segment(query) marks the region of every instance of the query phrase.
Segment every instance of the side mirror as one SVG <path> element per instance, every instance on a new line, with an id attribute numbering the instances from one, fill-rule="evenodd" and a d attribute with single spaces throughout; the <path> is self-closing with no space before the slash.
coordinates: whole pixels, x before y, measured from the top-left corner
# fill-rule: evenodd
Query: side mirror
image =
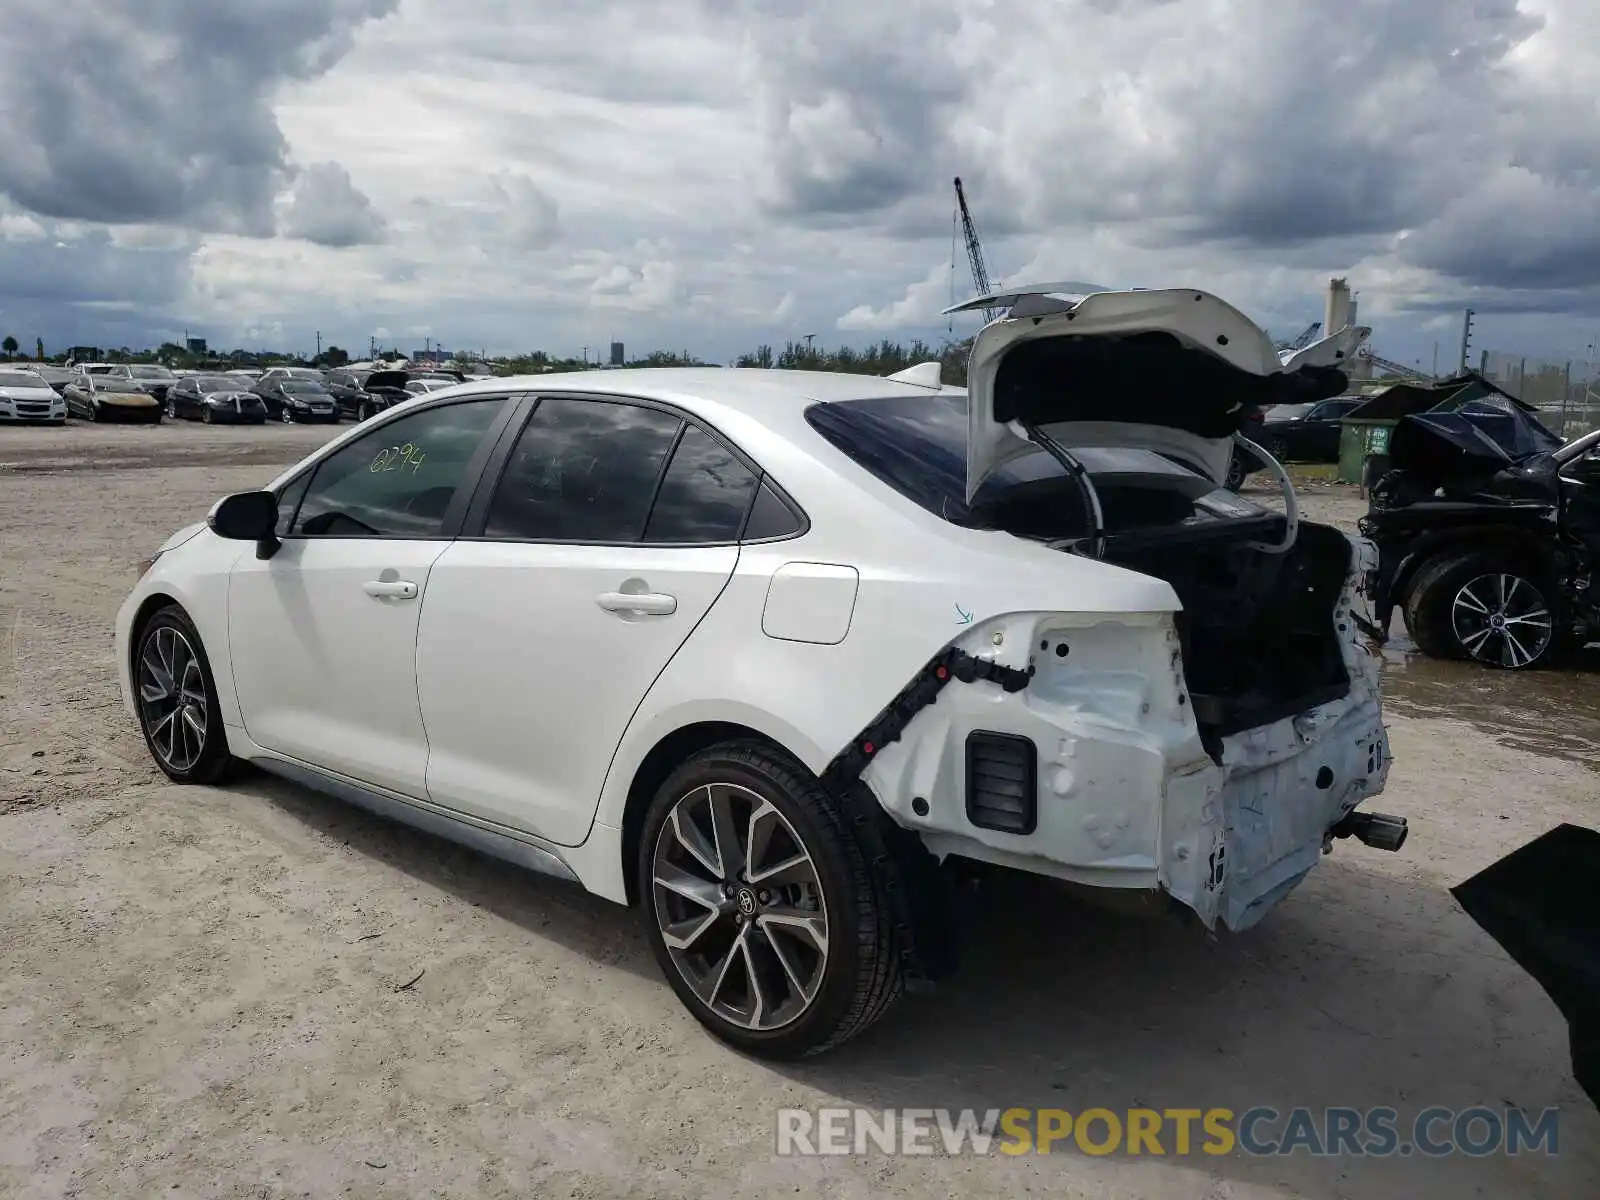
<path id="1" fill-rule="evenodd" d="M 275 531 L 278 518 L 277 498 L 271 491 L 252 491 L 233 494 L 225 498 L 210 516 L 208 523 L 213 532 L 224 539 L 256 542 L 257 546 L 257 557 L 265 559 L 275 554 L 281 545 Z"/>

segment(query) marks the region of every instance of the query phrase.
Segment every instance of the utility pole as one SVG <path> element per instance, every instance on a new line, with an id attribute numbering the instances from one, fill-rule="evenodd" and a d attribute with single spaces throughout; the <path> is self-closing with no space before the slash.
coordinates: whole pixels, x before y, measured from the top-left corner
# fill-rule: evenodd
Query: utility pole
<path id="1" fill-rule="evenodd" d="M 1460 354 L 1459 370 L 1463 373 L 1468 369 L 1471 336 L 1475 312 L 1470 308 L 1465 310 L 1463 321 Z"/>
<path id="2" fill-rule="evenodd" d="M 320 360 L 322 353 L 322 339 L 320 331 L 319 329 L 316 333 L 316 357 Z"/>
<path id="3" fill-rule="evenodd" d="M 1438 378 L 1438 363 L 1439 345 L 1437 341 L 1433 345 L 1433 357 L 1432 374 L 1434 378 Z"/>

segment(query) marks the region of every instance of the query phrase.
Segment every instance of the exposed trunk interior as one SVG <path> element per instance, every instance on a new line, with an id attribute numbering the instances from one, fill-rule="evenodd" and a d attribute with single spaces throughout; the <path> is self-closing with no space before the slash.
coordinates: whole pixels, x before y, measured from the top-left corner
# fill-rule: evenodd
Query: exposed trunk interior
<path id="1" fill-rule="evenodd" d="M 1345 695 L 1350 685 L 1333 615 L 1350 568 L 1351 546 L 1340 530 L 1302 521 L 1291 550 L 1275 554 L 1252 543 L 1278 545 L 1285 533 L 1285 517 L 1223 489 L 1148 450 L 1079 450 L 1100 501 L 1106 534 L 1103 559 L 1171 583 L 1184 606 L 1179 618 L 1186 677 L 1197 722 L 1208 740 L 1267 724 Z M 1006 485 L 974 514 L 986 525 L 1068 550 L 1082 550 L 1090 523 L 1079 496 L 1058 476 Z"/>
<path id="2" fill-rule="evenodd" d="M 1335 528 L 1301 522 L 1294 547 L 1285 554 L 1271 554 L 1236 540 L 1216 540 L 1190 545 L 1178 543 L 1119 552 L 1113 541 L 1107 559 L 1171 583 L 1185 607 L 1179 618 L 1186 676 L 1198 724 L 1205 735 L 1220 737 L 1275 721 L 1345 695 L 1350 685 L 1333 616 L 1349 569 L 1351 550 L 1347 538 Z"/>

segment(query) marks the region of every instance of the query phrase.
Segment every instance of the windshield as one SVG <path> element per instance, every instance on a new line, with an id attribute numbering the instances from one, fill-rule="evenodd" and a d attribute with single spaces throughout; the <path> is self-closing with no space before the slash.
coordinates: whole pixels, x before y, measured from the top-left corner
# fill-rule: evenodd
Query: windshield
<path id="1" fill-rule="evenodd" d="M 202 394 L 221 391 L 240 391 L 244 386 L 241 380 L 224 376 L 204 376 L 195 378 L 195 385 Z"/>
<path id="2" fill-rule="evenodd" d="M 282 368 L 284 374 L 291 379 L 321 382 L 324 378 L 322 372 L 308 368 Z"/>
<path id="3" fill-rule="evenodd" d="M 321 383 L 299 378 L 291 378 L 284 381 L 282 385 L 282 390 L 291 393 L 320 393 L 325 390 Z"/>
<path id="4" fill-rule="evenodd" d="M 138 379 L 161 380 L 169 380 L 175 378 L 174 374 L 168 369 L 162 366 L 148 365 L 136 365 L 129 368 L 132 377 Z"/>
<path id="5" fill-rule="evenodd" d="M 1315 405 L 1308 403 L 1303 404 L 1286 404 L 1274 406 L 1266 411 L 1264 419 L 1268 422 L 1273 422 L 1299 419 L 1305 417 Z"/>
<path id="6" fill-rule="evenodd" d="M 91 377 L 93 389 L 99 391 L 134 393 L 142 392 L 141 385 L 136 381 L 131 379 L 106 375 L 95 375 Z"/>
<path id="7" fill-rule="evenodd" d="M 41 389 L 48 386 L 42 378 L 33 374 L 16 371 L 0 371 L 0 388 Z"/>
<path id="8" fill-rule="evenodd" d="M 55 382 L 69 381 L 75 377 L 76 373 L 67 368 L 48 366 L 40 366 L 32 369 L 43 380 Z"/>

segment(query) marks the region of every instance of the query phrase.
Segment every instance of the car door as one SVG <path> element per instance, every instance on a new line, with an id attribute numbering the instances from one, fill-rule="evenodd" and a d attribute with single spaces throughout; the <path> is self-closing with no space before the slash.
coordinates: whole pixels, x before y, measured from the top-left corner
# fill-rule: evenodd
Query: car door
<path id="1" fill-rule="evenodd" d="M 186 378 L 179 381 L 169 389 L 167 399 L 169 414 L 174 417 L 188 416 L 194 408 L 198 391 L 194 378 Z"/>
<path id="2" fill-rule="evenodd" d="M 415 664 L 418 616 L 429 591 L 431 567 L 449 543 L 493 441 L 491 429 L 511 414 L 503 395 L 446 402 L 406 414 L 348 442 L 283 489 L 280 498 L 282 546 L 270 559 L 247 552 L 233 568 L 229 589 L 229 649 L 246 734 L 264 748 L 403 795 L 425 797 L 426 744 L 417 698 Z M 296 486 L 305 490 L 295 506 Z"/>
<path id="3" fill-rule="evenodd" d="M 661 406 L 577 397 L 546 397 L 506 435 L 498 478 L 492 465 L 459 537 L 434 565 L 418 643 L 418 685 L 429 744 L 428 793 L 434 802 L 568 845 L 586 838 L 610 760 L 632 715 L 649 688 L 726 586 L 738 559 L 738 534 L 759 484 L 756 472 L 708 430 Z"/>
<path id="4" fill-rule="evenodd" d="M 1342 417 L 1355 406 L 1351 403 L 1340 400 L 1329 400 L 1318 404 L 1308 416 L 1306 433 L 1310 441 L 1307 457 L 1316 462 L 1334 462 L 1338 460 Z"/>

